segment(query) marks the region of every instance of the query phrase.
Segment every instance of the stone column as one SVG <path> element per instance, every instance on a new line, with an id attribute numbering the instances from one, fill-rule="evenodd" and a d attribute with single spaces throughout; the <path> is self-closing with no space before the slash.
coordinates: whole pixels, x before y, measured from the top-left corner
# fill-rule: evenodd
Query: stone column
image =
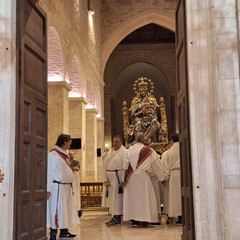
<path id="1" fill-rule="evenodd" d="M 97 119 L 97 148 L 100 149 L 101 149 L 101 156 L 98 156 L 97 159 L 97 168 L 98 170 L 97 175 L 97 179 L 98 181 L 102 181 L 102 156 L 104 152 L 105 148 L 104 147 L 104 118 L 102 117 L 98 118 Z"/>
<path id="2" fill-rule="evenodd" d="M 75 159 L 79 161 L 81 166 L 80 175 L 83 175 L 82 174 L 84 168 L 85 170 L 85 163 L 86 153 L 85 149 L 86 135 L 86 115 L 85 106 L 87 103 L 86 99 L 83 97 L 79 97 L 75 98 L 69 98 L 69 133 L 71 136 L 71 138 L 80 138 L 81 140 L 81 149 L 75 149 L 73 150 L 75 154 Z M 83 178 L 80 176 L 80 180 L 81 179 Z"/>
<path id="3" fill-rule="evenodd" d="M 111 146 L 112 140 L 112 129 L 111 112 L 111 101 L 113 94 L 111 93 L 105 93 L 104 98 L 104 103 L 105 101 L 104 108 L 105 106 L 104 110 L 105 124 L 105 130 L 104 128 L 105 136 L 105 144 L 109 144 L 107 145 Z"/>
<path id="4" fill-rule="evenodd" d="M 0 149 L 1 153 L 0 166 L 1 171 L 5 173 L 5 179 L 0 185 L 0 239 L 13 239 L 13 222 L 15 209 L 14 208 L 14 202 L 15 186 L 14 182 L 15 170 L 15 144 L 16 138 L 15 134 L 16 112 L 16 59 L 16 1 L 10 0 L 11 1 L 4 0 L 0 2 L 0 20 L 1 24 L 0 29 L 1 35 L 0 39 L 1 51 L 0 78 L 0 119 L 0 138 L 1 142 Z"/>
<path id="5" fill-rule="evenodd" d="M 71 87 L 66 81 L 63 81 L 59 82 L 48 82 L 48 148 L 51 149 L 54 145 L 59 134 L 66 133 L 64 134 L 69 134 L 69 112 L 68 93 L 71 89 Z"/>
<path id="6" fill-rule="evenodd" d="M 196 239 L 215 240 L 229 239 L 228 240 L 240 239 L 240 220 L 239 215 L 240 183 L 239 138 L 240 134 L 239 115 L 239 35 L 236 14 L 238 1 L 229 1 L 228 4 L 223 0 L 209 1 L 205 0 L 196 2 L 197 1 L 186 0 L 187 12 L 187 32 L 189 91 L 189 107 L 191 127 L 191 144 L 192 160 L 195 226 Z"/>
<path id="7" fill-rule="evenodd" d="M 85 169 L 81 170 L 83 171 L 82 177 L 83 181 L 97 181 L 97 111 L 94 107 L 93 109 L 86 109 L 86 144 L 85 146 L 86 150 Z"/>

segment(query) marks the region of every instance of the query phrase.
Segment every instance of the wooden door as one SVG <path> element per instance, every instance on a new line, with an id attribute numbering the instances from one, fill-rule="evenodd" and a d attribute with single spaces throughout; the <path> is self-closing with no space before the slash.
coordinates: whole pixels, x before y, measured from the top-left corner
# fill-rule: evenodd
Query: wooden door
<path id="1" fill-rule="evenodd" d="M 186 15 L 185 0 L 179 0 L 177 5 L 176 16 L 176 36 L 177 78 L 177 84 L 178 98 L 177 102 L 179 117 L 180 156 L 181 162 L 181 181 L 182 197 L 183 219 L 183 229 L 182 240 L 195 240 L 194 217 L 193 199 L 192 182 L 192 168 L 191 163 L 190 140 L 189 118 L 188 89 L 187 59 L 186 27 Z"/>
<path id="2" fill-rule="evenodd" d="M 29 240 L 46 240 L 46 205 L 47 195 L 46 191 L 47 179 L 47 55 L 46 16 L 39 6 L 36 0 L 17 0 L 17 94 L 17 98 L 16 145 L 16 152 L 15 177 L 16 181 L 15 198 L 14 231 L 14 239 Z"/>

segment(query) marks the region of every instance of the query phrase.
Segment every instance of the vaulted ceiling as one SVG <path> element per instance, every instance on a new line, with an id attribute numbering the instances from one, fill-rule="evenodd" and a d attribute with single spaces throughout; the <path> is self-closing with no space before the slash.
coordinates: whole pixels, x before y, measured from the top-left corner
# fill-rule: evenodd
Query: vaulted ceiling
<path id="1" fill-rule="evenodd" d="M 175 41 L 175 33 L 167 29 L 155 24 L 152 23 L 139 28 L 131 33 L 127 36 L 119 43 L 120 45 L 131 44 L 145 44 L 164 43 L 174 43 Z"/>

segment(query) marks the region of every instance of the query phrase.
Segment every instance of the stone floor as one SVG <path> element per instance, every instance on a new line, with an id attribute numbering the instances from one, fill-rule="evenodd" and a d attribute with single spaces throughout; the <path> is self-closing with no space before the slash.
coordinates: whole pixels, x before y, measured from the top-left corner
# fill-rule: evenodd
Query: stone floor
<path id="1" fill-rule="evenodd" d="M 99 211 L 95 210 L 84 210 L 81 219 L 80 225 L 69 229 L 71 233 L 77 234 L 76 240 L 120 240 L 142 240 L 140 239 L 149 240 L 180 240 L 181 238 L 182 227 L 174 225 L 162 225 L 154 227 L 142 228 L 132 228 L 131 223 L 124 223 L 120 226 L 115 226 L 107 227 L 104 223 L 110 219 L 106 210 Z"/>

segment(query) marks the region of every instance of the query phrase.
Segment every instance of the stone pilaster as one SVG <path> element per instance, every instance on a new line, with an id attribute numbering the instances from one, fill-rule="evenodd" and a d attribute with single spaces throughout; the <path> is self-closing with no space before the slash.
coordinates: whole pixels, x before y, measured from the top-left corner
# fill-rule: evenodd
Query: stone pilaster
<path id="1" fill-rule="evenodd" d="M 100 149 L 101 149 L 101 156 L 98 156 L 97 159 L 97 168 L 98 170 L 97 175 L 97 179 L 98 181 L 102 181 L 102 154 L 103 154 L 105 149 L 104 146 L 104 118 L 100 117 L 101 118 L 97 118 L 97 148 Z"/>
<path id="2" fill-rule="evenodd" d="M 66 81 L 63 81 L 59 82 L 48 82 L 48 147 L 49 149 L 53 147 L 59 134 L 66 133 L 64 134 L 69 134 L 69 112 L 68 93 L 71 89 L 71 87 Z"/>
<path id="3" fill-rule="evenodd" d="M 16 5 L 16 1 L 11 1 L 4 0 L 0 2 L 0 19 L 1 25 L 0 30 L 1 34 L 0 41 L 1 48 L 0 79 L 0 132 L 0 138 L 1 142 L 0 149 L 1 153 L 0 166 L 1 171 L 5 174 L 5 179 L 0 185 L 0 239 L 13 239 L 14 228 L 13 221 L 16 210 L 14 207 L 14 194 L 16 193 L 15 189 L 14 178 L 16 176 L 15 169 L 15 161 L 17 160 L 15 156 L 15 145 L 16 137 L 15 135 L 16 131 L 15 127 L 16 119 L 16 84 L 18 80 L 16 80 Z"/>
<path id="4" fill-rule="evenodd" d="M 109 148 L 111 146 L 112 142 L 112 134 L 113 136 L 112 130 L 111 111 L 111 102 L 113 97 L 113 93 L 111 92 L 107 93 L 105 93 L 104 97 L 104 101 L 105 103 L 104 108 L 105 126 L 104 132 L 105 136 L 105 144 L 108 144 Z"/>
<path id="5" fill-rule="evenodd" d="M 95 108 L 91 109 L 86 109 L 86 145 L 85 143 L 86 152 L 85 165 L 85 169 L 82 169 L 82 181 L 96 181 L 97 179 L 97 112 Z"/>
<path id="6" fill-rule="evenodd" d="M 80 161 L 81 166 L 80 175 L 82 175 L 82 171 L 83 167 L 85 170 L 85 161 L 82 160 L 86 158 L 86 149 L 82 147 L 85 146 L 86 138 L 86 114 L 85 107 L 87 103 L 86 99 L 83 97 L 78 97 L 76 98 L 69 98 L 69 134 L 70 134 L 72 138 L 81 138 L 81 149 L 74 149 L 75 157 L 76 160 Z M 79 178 L 82 179 L 82 178 L 83 177 Z"/>

